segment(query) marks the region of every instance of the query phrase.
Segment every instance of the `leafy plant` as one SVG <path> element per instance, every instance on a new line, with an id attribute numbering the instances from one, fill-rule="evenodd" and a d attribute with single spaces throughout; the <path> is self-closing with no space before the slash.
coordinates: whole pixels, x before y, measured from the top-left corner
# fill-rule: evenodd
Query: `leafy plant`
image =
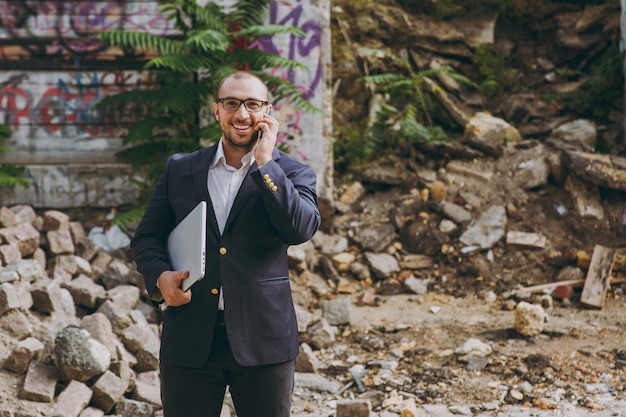
<path id="1" fill-rule="evenodd" d="M 482 44 L 477 46 L 473 55 L 472 60 L 477 67 L 479 72 L 485 79 L 480 85 L 480 89 L 482 93 L 488 96 L 496 96 L 513 87 L 517 80 L 517 73 L 514 68 L 510 67 L 505 56 L 497 50 L 495 46 L 491 44 Z"/>
<path id="2" fill-rule="evenodd" d="M 588 74 L 581 73 L 587 78 L 576 90 L 565 93 L 551 95 L 547 98 L 554 100 L 563 106 L 563 108 L 581 117 L 603 120 L 607 119 L 609 110 L 614 107 L 615 100 L 619 99 L 623 93 L 624 77 L 622 71 L 623 57 L 616 44 L 611 44 L 604 52 L 595 65 L 590 69 Z"/>
<path id="3" fill-rule="evenodd" d="M 445 75 L 464 84 L 475 85 L 471 80 L 455 72 L 451 66 L 442 66 L 438 68 L 419 71 L 415 71 L 410 61 L 388 52 L 377 49 L 361 49 L 362 54 L 371 59 L 375 57 L 390 60 L 397 71 L 361 77 L 360 81 L 373 86 L 376 92 L 382 95 L 384 102 L 376 114 L 375 120 L 366 132 L 363 148 L 364 158 L 379 154 L 382 151 L 396 148 L 399 144 L 422 142 L 439 142 L 447 140 L 447 136 L 442 128 L 434 125 L 431 114 L 433 108 L 432 91 L 425 82 L 428 78 Z"/>
<path id="4" fill-rule="evenodd" d="M 213 121 L 203 126 L 199 116 L 201 111 L 212 104 L 217 85 L 224 76 L 240 69 L 249 70 L 266 82 L 275 102 L 288 99 L 291 105 L 306 111 L 317 110 L 303 96 L 302 91 L 293 84 L 279 76 L 270 74 L 264 70 L 278 67 L 289 70 L 306 69 L 301 63 L 250 46 L 265 36 L 284 34 L 303 35 L 302 31 L 295 27 L 257 23 L 257 18 L 263 14 L 271 0 L 238 0 L 227 9 L 211 2 L 202 7 L 192 0 L 160 0 L 161 11 L 180 33 L 177 37 L 169 37 L 140 32 L 114 30 L 102 32 L 99 38 L 104 44 L 142 51 L 152 56 L 145 65 L 146 69 L 154 70 L 155 87 L 151 89 L 126 91 L 103 99 L 97 107 L 105 113 L 122 111 L 126 108 L 147 108 L 145 117 L 130 126 L 124 140 L 125 149 L 118 153 L 119 157 L 129 162 L 145 175 L 139 182 L 141 193 L 138 205 L 131 214 L 120 214 L 115 221 L 126 222 L 140 217 L 168 156 L 174 153 L 188 153 L 220 138 L 219 123 Z"/>
<path id="5" fill-rule="evenodd" d="M 16 185 L 31 186 L 31 181 L 24 177 L 26 168 L 17 166 L 13 164 L 0 164 L 0 188 L 11 188 Z M 12 133 L 11 129 L 7 126 L 3 124 L 0 124 L 0 153 L 10 152 L 8 148 L 1 144 L 11 137 Z"/>

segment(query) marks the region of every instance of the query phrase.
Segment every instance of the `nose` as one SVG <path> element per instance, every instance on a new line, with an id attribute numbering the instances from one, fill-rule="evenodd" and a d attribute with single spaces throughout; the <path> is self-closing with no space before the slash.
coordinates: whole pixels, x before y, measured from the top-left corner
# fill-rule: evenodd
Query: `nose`
<path id="1" fill-rule="evenodd" d="M 243 103 L 241 103 L 239 107 L 235 113 L 236 116 L 247 118 L 249 115 L 250 114 Z"/>

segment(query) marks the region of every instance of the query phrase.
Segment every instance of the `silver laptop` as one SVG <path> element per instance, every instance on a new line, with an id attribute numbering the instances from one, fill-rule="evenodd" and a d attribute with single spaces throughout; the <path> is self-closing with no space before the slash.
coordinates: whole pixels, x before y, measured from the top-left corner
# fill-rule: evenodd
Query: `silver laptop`
<path id="1" fill-rule="evenodd" d="M 201 201 L 174 229 L 169 235 L 167 243 L 167 251 L 173 269 L 177 271 L 189 271 L 189 277 L 182 282 L 181 288 L 185 291 L 190 288 L 193 284 L 204 277 L 205 273 L 205 258 L 207 205 L 206 201 Z"/>

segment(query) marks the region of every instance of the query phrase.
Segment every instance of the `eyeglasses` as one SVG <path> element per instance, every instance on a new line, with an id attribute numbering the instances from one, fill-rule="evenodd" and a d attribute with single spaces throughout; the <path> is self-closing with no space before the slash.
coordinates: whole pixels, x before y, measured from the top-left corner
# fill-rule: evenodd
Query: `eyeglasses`
<path id="1" fill-rule="evenodd" d="M 237 111 L 242 103 L 248 112 L 257 112 L 261 111 L 263 107 L 269 103 L 268 101 L 264 101 L 253 99 L 242 100 L 234 98 L 221 98 L 217 100 L 217 101 L 222 103 L 223 107 L 226 111 Z"/>

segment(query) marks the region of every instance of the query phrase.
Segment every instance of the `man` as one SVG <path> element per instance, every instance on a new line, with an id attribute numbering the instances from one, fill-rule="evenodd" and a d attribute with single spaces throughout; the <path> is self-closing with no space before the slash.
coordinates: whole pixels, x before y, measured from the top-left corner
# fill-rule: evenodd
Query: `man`
<path id="1" fill-rule="evenodd" d="M 165 417 L 219 417 L 227 385 L 238 417 L 287 417 L 290 413 L 295 361 L 299 349 L 297 327 L 288 274 L 287 246 L 303 243 L 313 236 L 320 224 L 314 171 L 274 148 L 280 123 L 271 115 L 267 87 L 261 79 L 247 72 L 237 72 L 226 77 L 219 85 L 213 110 L 216 119 L 220 124 L 222 135 L 217 144 L 187 155 L 175 155 L 169 158 L 131 243 L 137 267 L 144 277 L 150 297 L 159 290 L 167 306 L 163 314 L 160 359 L 161 391 Z M 172 271 L 166 252 L 166 240 L 172 229 L 203 199 L 208 202 L 206 275 L 185 292 L 179 288 L 189 271 Z"/>

